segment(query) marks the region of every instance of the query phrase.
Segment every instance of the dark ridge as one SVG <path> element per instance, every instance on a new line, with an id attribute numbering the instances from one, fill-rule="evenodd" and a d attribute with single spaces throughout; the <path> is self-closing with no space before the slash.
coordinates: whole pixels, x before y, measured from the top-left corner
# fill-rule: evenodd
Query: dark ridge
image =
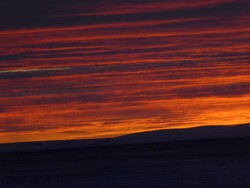
<path id="1" fill-rule="evenodd" d="M 183 145 L 190 144 L 195 145 L 196 142 L 205 144 L 208 140 L 209 143 L 214 142 L 211 140 L 215 140 L 215 142 L 222 139 L 229 140 L 234 139 L 238 140 L 241 138 L 249 138 L 250 134 L 250 124 L 242 124 L 244 125 L 230 126 L 207 126 L 184 129 L 161 130 L 146 132 L 131 134 L 113 138 L 102 139 L 84 140 L 53 141 L 33 142 L 16 143 L 6 144 L 0 144 L 0 153 L 16 153 L 41 151 L 51 150 L 51 151 L 55 150 L 60 151 L 80 149 L 91 150 L 97 148 L 108 148 L 112 146 L 113 148 L 127 145 L 129 147 L 133 147 L 133 145 L 144 144 L 148 144 L 149 148 L 151 143 L 165 143 L 164 146 L 169 145 L 175 147 L 179 145 L 177 144 Z"/>

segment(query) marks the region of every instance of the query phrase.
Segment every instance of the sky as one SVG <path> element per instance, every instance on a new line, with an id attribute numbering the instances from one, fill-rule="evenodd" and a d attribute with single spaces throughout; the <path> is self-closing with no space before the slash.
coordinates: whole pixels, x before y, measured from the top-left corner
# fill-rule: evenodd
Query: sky
<path id="1" fill-rule="evenodd" d="M 250 0 L 188 0 L 125 0 L 121 1 L 109 0 L 1 0 L 0 7 L 0 143 L 7 143 L 29 141 L 106 138 L 138 132 L 154 130 L 192 127 L 208 125 L 236 125 L 250 122 Z"/>

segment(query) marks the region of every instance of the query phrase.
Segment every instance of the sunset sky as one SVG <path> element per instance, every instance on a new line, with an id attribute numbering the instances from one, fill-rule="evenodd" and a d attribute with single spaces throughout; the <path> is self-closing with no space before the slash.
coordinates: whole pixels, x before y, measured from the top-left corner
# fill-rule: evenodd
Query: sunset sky
<path id="1" fill-rule="evenodd" d="M 1 0 L 0 5 L 0 143 L 27 141 L 103 138 L 117 136 L 137 132 L 162 129 L 181 128 L 209 125 L 236 125 L 250 122 L 250 0 L 125 0 L 121 1 L 113 0 Z"/>

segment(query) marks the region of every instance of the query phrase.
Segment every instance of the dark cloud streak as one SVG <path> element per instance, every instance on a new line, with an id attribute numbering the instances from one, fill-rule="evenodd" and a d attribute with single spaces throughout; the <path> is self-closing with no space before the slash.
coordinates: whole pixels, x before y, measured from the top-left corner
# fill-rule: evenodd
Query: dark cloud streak
<path id="1" fill-rule="evenodd" d="M 14 135 L 18 141 L 32 140 L 88 138 L 107 137 L 140 131 L 176 127 L 187 127 L 204 125 L 237 124 L 249 122 L 250 68 L 249 56 L 250 40 L 250 29 L 249 25 L 250 15 L 250 2 L 245 0 L 222 0 L 200 1 L 195 0 L 157 1 L 128 0 L 120 2 L 112 0 L 107 1 L 101 0 L 75 0 L 71 1 L 43 0 L 34 1 L 28 0 L 2 0 L 0 4 L 0 109 L 0 142 L 10 142 Z"/>

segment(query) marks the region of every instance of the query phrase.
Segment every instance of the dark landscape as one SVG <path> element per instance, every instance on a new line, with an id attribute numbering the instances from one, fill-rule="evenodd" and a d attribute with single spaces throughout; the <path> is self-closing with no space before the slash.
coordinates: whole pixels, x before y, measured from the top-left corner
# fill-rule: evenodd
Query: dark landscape
<path id="1" fill-rule="evenodd" d="M 132 144 L 127 144 L 80 147 L 73 147 L 71 146 L 82 141 L 67 141 L 74 144 L 67 148 L 59 147 L 61 141 L 57 142 L 58 148 L 43 150 L 32 149 L 24 151 L 6 150 L 2 149 L 8 147 L 19 144 L 13 144 L 1 145 L 1 155 L 0 162 L 1 169 L 0 178 L 0 188 L 47 187 L 188 187 L 206 188 L 215 187 L 227 187 L 231 188 L 240 187 L 250 187 L 250 136 L 242 136 L 240 137 L 230 137 L 207 139 L 184 140 L 163 142 Z M 39 142 L 37 143 L 28 143 L 31 145 L 48 145 L 54 142 Z M 165 131 L 166 134 L 170 131 Z M 24 145 L 24 143 L 18 145 Z"/>

